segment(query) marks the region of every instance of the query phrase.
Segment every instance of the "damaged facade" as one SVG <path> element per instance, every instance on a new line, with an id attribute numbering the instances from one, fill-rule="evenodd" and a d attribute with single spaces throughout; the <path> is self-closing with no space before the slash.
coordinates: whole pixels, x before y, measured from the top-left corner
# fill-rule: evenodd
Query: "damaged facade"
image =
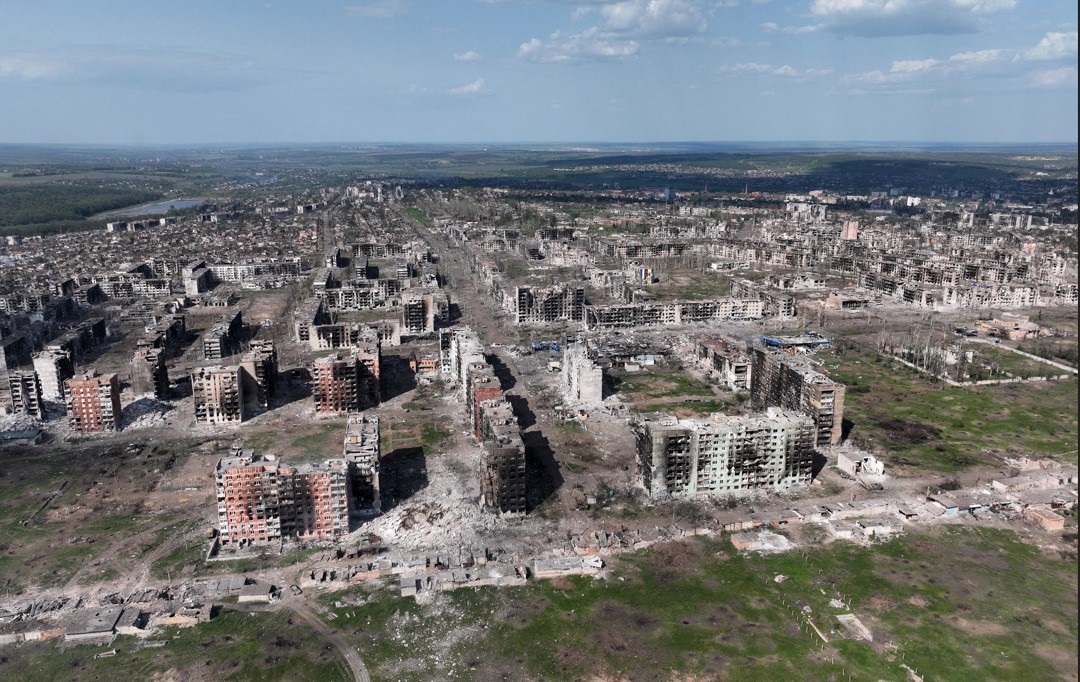
<path id="1" fill-rule="evenodd" d="M 846 388 L 813 368 L 807 356 L 791 355 L 756 344 L 751 350 L 753 362 L 750 391 L 752 405 L 758 408 L 777 407 L 807 415 L 811 418 L 815 426 L 814 444 L 819 447 L 838 444 L 843 436 L 843 413 Z"/>
<path id="2" fill-rule="evenodd" d="M 72 431 L 83 433 L 115 431 L 120 429 L 122 416 L 119 381 L 116 374 L 99 375 L 92 369 L 67 381 L 65 389 L 70 424 Z"/>
<path id="3" fill-rule="evenodd" d="M 754 490 L 782 490 L 809 483 L 812 475 L 814 450 L 814 424 L 810 418 L 772 408 L 767 415 L 739 417 L 716 415 L 706 420 L 679 420 L 673 417 L 660 415 L 647 415 L 633 425 L 637 442 L 638 471 L 643 487 L 655 498 L 686 496 L 698 494 L 733 494 Z"/>

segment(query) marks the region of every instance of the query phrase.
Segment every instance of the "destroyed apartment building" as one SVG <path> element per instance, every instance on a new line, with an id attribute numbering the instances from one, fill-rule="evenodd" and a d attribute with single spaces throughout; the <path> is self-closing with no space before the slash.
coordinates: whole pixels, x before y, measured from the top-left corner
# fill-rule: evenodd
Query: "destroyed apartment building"
<path id="1" fill-rule="evenodd" d="M 343 458 L 350 466 L 350 492 L 353 503 L 353 512 L 360 516 L 369 516 L 376 515 L 382 511 L 380 475 L 381 464 L 379 416 L 360 414 L 349 414 L 347 422 L 343 450 Z"/>
<path id="2" fill-rule="evenodd" d="M 773 349 L 761 343 L 757 343 L 751 348 L 752 364 L 750 392 L 751 403 L 755 408 L 777 407 L 807 415 L 811 418 L 815 426 L 814 444 L 819 447 L 838 444 L 842 438 L 845 386 L 834 381 L 813 367 L 808 356 L 790 355 L 782 351 Z"/>
<path id="3" fill-rule="evenodd" d="M 228 456 L 218 461 L 215 471 L 218 517 L 218 537 L 223 548 L 235 548 L 253 544 L 275 543 L 283 539 L 310 540 L 326 540 L 342 536 L 350 530 L 348 485 L 349 467 L 345 460 L 328 460 L 321 464 L 287 466 L 272 455 L 256 455 L 253 451 L 233 448 Z"/>
<path id="4" fill-rule="evenodd" d="M 9 372 L 7 376 L 7 384 L 14 414 L 24 414 L 43 421 L 46 417 L 41 383 L 38 374 L 32 370 L 28 372 Z"/>
<path id="5" fill-rule="evenodd" d="M 208 360 L 220 360 L 235 353 L 243 339 L 244 327 L 241 311 L 222 314 L 203 338 L 203 357 Z"/>
<path id="6" fill-rule="evenodd" d="M 600 306 L 585 306 L 585 327 L 591 330 L 627 329 L 643 327 L 672 326 L 712 321 L 751 321 L 765 318 L 765 302 L 760 299 L 721 298 L 712 300 L 649 302 Z"/>
<path id="7" fill-rule="evenodd" d="M 749 390 L 751 384 L 752 360 L 745 350 L 745 344 L 732 341 L 723 337 L 707 334 L 698 334 L 691 337 L 693 353 L 699 364 L 703 366 L 710 376 L 716 379 L 729 390 Z"/>
<path id="8" fill-rule="evenodd" d="M 194 401 L 195 423 L 208 425 L 239 424 L 247 417 L 243 382 L 241 376 L 243 372 L 239 366 L 213 366 L 194 369 L 191 375 L 191 384 Z"/>
<path id="9" fill-rule="evenodd" d="M 440 331 L 440 345 L 443 370 L 452 377 L 466 406 L 466 416 L 470 432 L 481 449 L 480 477 L 482 506 L 502 514 L 526 514 L 525 450 L 519 423 L 492 367 L 485 358 L 482 345 L 476 333 L 466 328 Z"/>
<path id="10" fill-rule="evenodd" d="M 813 473 L 815 428 L 811 418 L 771 408 L 766 415 L 734 417 L 717 414 L 708 419 L 681 420 L 665 415 L 644 415 L 633 424 L 637 445 L 638 473 L 645 490 L 654 498 L 691 496 L 700 494 L 727 495 L 757 490 L 783 490 L 809 483 Z"/>
<path id="11" fill-rule="evenodd" d="M 368 328 L 369 332 L 366 345 L 353 347 L 346 352 L 337 352 L 315 360 L 312 367 L 312 389 L 315 411 L 318 415 L 340 415 L 361 411 L 378 405 L 381 399 L 380 380 L 381 347 L 377 333 Z"/>
<path id="12" fill-rule="evenodd" d="M 269 339 L 254 339 L 249 344 L 249 351 L 242 356 L 239 365 L 241 372 L 241 380 L 244 385 L 243 389 L 246 399 L 256 407 L 264 410 L 269 408 L 277 390 L 278 364 L 276 349 L 273 341 Z"/>
<path id="13" fill-rule="evenodd" d="M 152 394 L 157 400 L 166 400 L 169 396 L 169 378 L 164 356 L 165 351 L 161 348 L 139 348 L 134 352 L 130 365 L 130 378 L 132 390 L 137 394 Z"/>
<path id="14" fill-rule="evenodd" d="M 567 346 L 563 355 L 561 366 L 561 383 L 565 401 L 571 404 L 579 404 L 585 406 L 595 406 L 601 404 L 603 400 L 603 369 L 589 354 L 585 344 L 579 343 L 574 343 Z"/>
<path id="15" fill-rule="evenodd" d="M 100 375 L 92 369 L 67 380 L 65 387 L 68 413 L 71 430 L 80 433 L 90 433 L 114 431 L 120 430 L 122 416 L 119 380 L 115 373 Z"/>

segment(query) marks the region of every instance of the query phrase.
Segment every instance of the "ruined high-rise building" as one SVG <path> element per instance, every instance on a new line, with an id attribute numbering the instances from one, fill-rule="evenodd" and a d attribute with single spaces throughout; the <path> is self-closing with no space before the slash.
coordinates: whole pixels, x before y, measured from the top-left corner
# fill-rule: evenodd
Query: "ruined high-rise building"
<path id="1" fill-rule="evenodd" d="M 241 358 L 240 365 L 242 372 L 241 380 L 244 384 L 244 392 L 247 400 L 259 408 L 268 409 L 276 392 L 278 368 L 277 356 L 273 340 L 259 339 L 250 342 L 250 351 Z"/>
<path id="2" fill-rule="evenodd" d="M 515 290 L 514 320 L 516 324 L 563 322 L 579 322 L 585 320 L 585 292 L 582 286 L 566 283 L 562 283 L 539 289 L 527 286 L 519 286 Z"/>
<path id="3" fill-rule="evenodd" d="M 587 350 L 583 344 L 572 344 L 564 351 L 561 370 L 564 399 L 568 402 L 589 405 L 599 405 L 603 399 L 603 369 L 588 356 Z"/>
<path id="4" fill-rule="evenodd" d="M 137 393 L 152 393 L 156 399 L 163 400 L 169 397 L 169 379 L 166 365 L 164 359 L 164 348 L 143 348 L 135 351 L 131 363 L 131 388 Z"/>
<path id="5" fill-rule="evenodd" d="M 14 413 L 19 414 L 25 414 L 38 419 L 45 419 L 44 403 L 41 384 L 37 372 L 8 372 L 8 386 L 13 407 Z"/>
<path id="6" fill-rule="evenodd" d="M 196 423 L 203 424 L 225 424 L 242 422 L 246 416 L 244 401 L 244 391 L 239 366 L 229 367 L 209 367 L 196 369 L 191 376 Z"/>
<path id="7" fill-rule="evenodd" d="M 380 458 L 380 444 L 379 418 L 373 415 L 349 414 L 344 441 L 343 458 L 349 464 L 351 471 L 351 492 L 354 512 L 360 515 L 374 515 L 381 511 Z"/>
<path id="8" fill-rule="evenodd" d="M 99 375 L 92 369 L 80 375 L 68 380 L 65 386 L 69 418 L 72 431 L 87 433 L 119 430 L 122 418 L 119 381 L 116 374 Z"/>
<path id="9" fill-rule="evenodd" d="M 336 538 L 350 531 L 348 486 L 349 468 L 344 460 L 329 460 L 321 464 L 288 466 L 269 455 L 260 456 L 249 450 L 232 449 L 228 457 L 219 460 L 215 472 L 218 507 L 218 531 L 222 546 L 228 548 L 246 545 L 271 543 L 286 538 L 301 540 L 324 540 Z"/>
<path id="10" fill-rule="evenodd" d="M 809 418 L 773 409 L 765 416 L 735 417 L 716 415 L 707 420 L 678 420 L 673 417 L 658 415 L 647 416 L 633 426 L 637 440 L 638 468 L 642 483 L 651 496 L 659 498 L 700 494 L 730 494 L 759 489 L 781 490 L 810 482 L 813 468 L 814 442 L 814 424 Z"/>
<path id="11" fill-rule="evenodd" d="M 340 415 L 364 410 L 367 406 L 361 396 L 358 362 L 355 355 L 336 354 L 314 360 L 312 372 L 312 392 L 316 413 L 320 415 Z"/>
<path id="12" fill-rule="evenodd" d="M 33 355 L 33 366 L 40 379 L 43 397 L 47 400 L 61 401 L 65 399 L 64 389 L 66 380 L 73 377 L 75 373 L 73 358 L 70 352 L 59 350 L 48 349 Z"/>
<path id="13" fill-rule="evenodd" d="M 842 433 L 845 387 L 813 368 L 805 356 L 792 356 L 757 345 L 752 348 L 751 403 L 757 408 L 776 407 L 797 412 L 810 416 L 815 425 L 815 445 L 820 447 L 840 443 Z"/>

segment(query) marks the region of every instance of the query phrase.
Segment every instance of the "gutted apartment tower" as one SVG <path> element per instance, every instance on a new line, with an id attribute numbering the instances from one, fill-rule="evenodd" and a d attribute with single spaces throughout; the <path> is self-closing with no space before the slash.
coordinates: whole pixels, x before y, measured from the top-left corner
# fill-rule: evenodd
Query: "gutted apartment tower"
<path id="1" fill-rule="evenodd" d="M 237 365 L 228 367 L 208 367 L 196 369 L 191 376 L 191 381 L 194 400 L 196 423 L 213 425 L 220 424 L 241 423 L 247 415 L 244 402 L 244 389 L 240 369 Z"/>
<path id="2" fill-rule="evenodd" d="M 203 338 L 203 355 L 206 360 L 219 360 L 234 353 L 239 345 L 244 329 L 241 311 L 223 314 L 213 325 Z"/>
<path id="3" fill-rule="evenodd" d="M 244 393 L 248 401 L 262 409 L 268 409 L 276 392 L 278 368 L 277 356 L 273 340 L 259 339 L 251 341 L 249 351 L 241 358 L 240 365 L 242 372 L 241 380 L 244 384 Z"/>
<path id="4" fill-rule="evenodd" d="M 43 397 L 47 400 L 63 401 L 65 397 L 64 392 L 66 380 L 73 377 L 75 373 L 72 352 L 55 349 L 47 349 L 33 355 L 33 366 L 40 379 Z"/>
<path id="5" fill-rule="evenodd" d="M 218 525 L 219 539 L 222 546 L 235 547 L 255 543 L 262 544 L 281 540 L 281 524 L 279 508 L 279 467 L 276 458 L 255 456 L 253 452 L 234 449 L 229 456 L 218 461 L 215 476 L 218 510 Z"/>
<path id="6" fill-rule="evenodd" d="M 698 361 L 712 377 L 716 378 L 730 390 L 749 390 L 751 384 L 752 362 L 744 349 L 746 344 L 735 344 L 722 337 L 704 334 L 693 337 L 694 354 Z"/>
<path id="7" fill-rule="evenodd" d="M 373 415 L 349 414 L 344 440 L 343 458 L 349 464 L 351 477 L 350 492 L 353 502 L 353 510 L 357 515 L 366 516 L 376 515 L 381 512 L 380 458 L 381 460 L 380 445 L 379 418 Z"/>
<path id="8" fill-rule="evenodd" d="M 83 433 L 114 431 L 119 430 L 122 418 L 119 381 L 116 374 L 98 375 L 95 370 L 90 370 L 67 381 L 65 387 L 70 424 L 72 431 Z"/>
<path id="9" fill-rule="evenodd" d="M 586 347 L 582 344 L 571 344 L 564 352 L 562 363 L 562 383 L 564 398 L 567 402 L 588 405 L 596 405 L 601 403 L 603 399 L 603 369 L 593 360 L 589 357 Z"/>
<path id="10" fill-rule="evenodd" d="M 131 363 L 131 387 L 137 393 L 151 393 L 156 399 L 163 400 L 169 397 L 169 379 L 166 365 L 164 359 L 164 348 L 143 348 L 135 351 Z"/>
<path id="11" fill-rule="evenodd" d="M 520 286 L 515 289 L 515 297 L 514 320 L 517 324 L 548 323 L 564 321 L 579 322 L 584 320 L 585 298 L 584 288 L 575 284 L 561 283 L 544 288 L 535 288 L 527 286 Z"/>
<path id="12" fill-rule="evenodd" d="M 767 415 L 734 417 L 716 414 L 707 420 L 682 420 L 662 415 L 647 415 L 634 424 L 637 447 L 639 472 L 643 486 L 653 498 L 688 496 L 699 494 L 733 494 L 755 490 L 781 490 L 811 482 L 814 450 L 814 425 L 810 418 L 772 408 Z"/>
<path id="13" fill-rule="evenodd" d="M 313 365 L 313 396 L 316 413 L 320 415 L 339 415 L 362 411 L 378 404 L 380 395 L 379 386 L 379 354 L 376 335 L 376 344 L 372 349 L 354 348 L 349 354 L 339 353 L 317 359 Z"/>
<path id="14" fill-rule="evenodd" d="M 842 437 L 842 429 L 845 387 L 813 368 L 806 356 L 791 355 L 769 349 L 761 345 L 755 345 L 751 350 L 753 366 L 751 380 L 751 404 L 758 408 L 777 407 L 807 415 L 812 419 L 815 426 L 815 445 L 820 447 L 839 443 Z"/>
<path id="15" fill-rule="evenodd" d="M 440 332 L 440 354 L 443 371 L 451 376 L 456 383 L 466 407 L 466 415 L 471 433 L 481 449 L 480 478 L 482 507 L 504 514 L 522 514 L 526 513 L 525 450 L 518 421 L 510 404 L 506 399 L 493 369 L 485 358 L 482 345 L 474 331 L 465 328 Z"/>
<path id="16" fill-rule="evenodd" d="M 288 466 L 269 455 L 263 456 L 236 448 L 218 462 L 215 473 L 218 508 L 218 528 L 221 545 L 228 548 L 240 547 L 250 544 L 267 544 L 289 538 L 300 540 L 328 540 L 349 532 L 348 466 L 344 460 L 329 460 L 321 464 Z"/>
<path id="17" fill-rule="evenodd" d="M 449 318 L 449 297 L 444 291 L 418 291 L 405 293 L 402 297 L 402 331 L 406 334 L 416 336 L 426 336 L 432 334 L 439 323 L 445 324 Z"/>
<path id="18" fill-rule="evenodd" d="M 8 386 L 13 407 L 14 413 L 19 414 L 26 414 L 38 419 L 45 419 L 44 403 L 41 383 L 37 372 L 8 372 Z"/>

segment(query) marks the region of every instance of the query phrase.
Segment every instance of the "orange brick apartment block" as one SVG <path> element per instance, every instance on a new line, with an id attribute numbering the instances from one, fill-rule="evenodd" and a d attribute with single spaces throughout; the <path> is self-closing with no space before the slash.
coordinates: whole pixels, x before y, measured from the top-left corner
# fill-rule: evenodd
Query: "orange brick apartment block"
<path id="1" fill-rule="evenodd" d="M 92 369 L 79 376 L 65 381 L 69 420 L 73 431 L 84 433 L 112 431 L 119 430 L 122 417 L 119 382 L 116 374 L 99 375 Z"/>

